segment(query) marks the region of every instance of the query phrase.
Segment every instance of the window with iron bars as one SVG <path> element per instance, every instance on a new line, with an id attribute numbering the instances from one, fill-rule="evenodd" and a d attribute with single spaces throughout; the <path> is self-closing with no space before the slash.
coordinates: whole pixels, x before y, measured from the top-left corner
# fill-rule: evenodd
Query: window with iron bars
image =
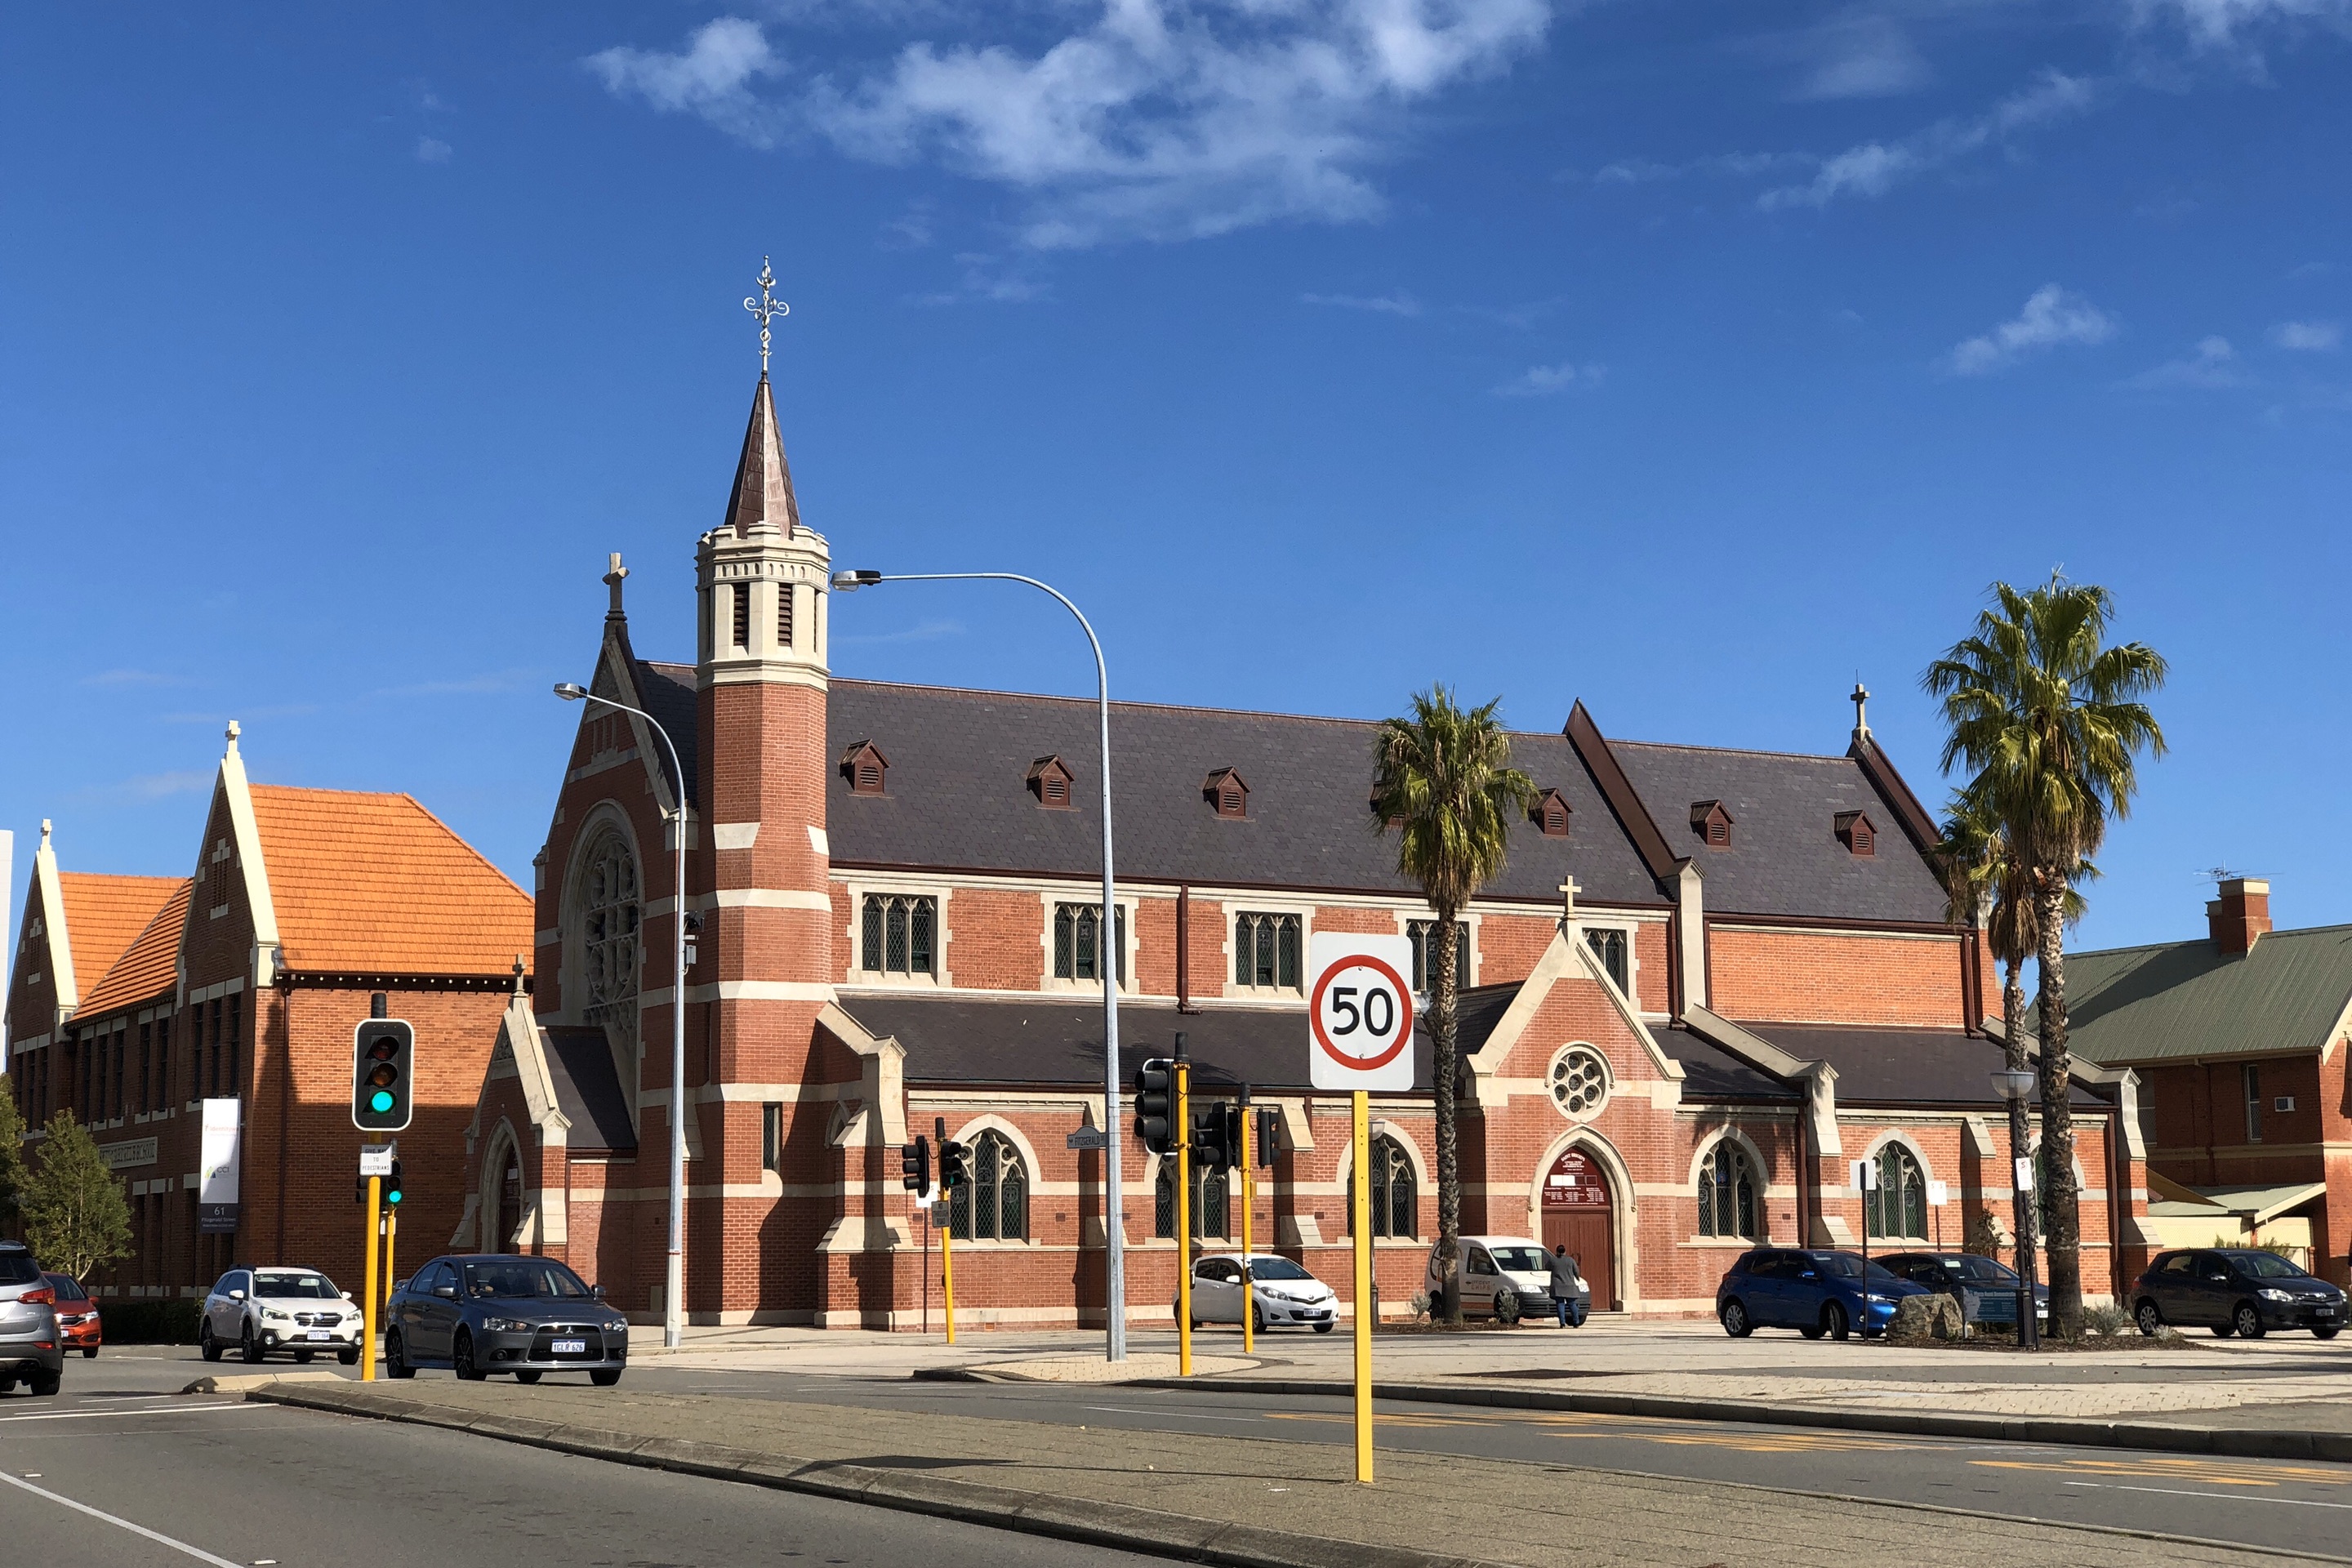
<path id="1" fill-rule="evenodd" d="M 1234 981 L 1241 987 L 1301 990 L 1302 921 L 1297 914 L 1241 912 L 1235 916 L 1234 949 L 1235 960 Z"/>
<path id="2" fill-rule="evenodd" d="M 1056 904 L 1054 931 L 1055 977 L 1065 980 L 1099 982 L 1102 976 L 1100 954 L 1100 904 Z M 1125 963 L 1127 935 L 1124 906 L 1116 909 L 1111 942 L 1113 972 L 1118 984 L 1127 984 Z"/>
<path id="3" fill-rule="evenodd" d="M 938 899 L 929 896 L 866 894 L 862 908 L 862 967 L 867 973 L 929 976 L 935 973 Z"/>

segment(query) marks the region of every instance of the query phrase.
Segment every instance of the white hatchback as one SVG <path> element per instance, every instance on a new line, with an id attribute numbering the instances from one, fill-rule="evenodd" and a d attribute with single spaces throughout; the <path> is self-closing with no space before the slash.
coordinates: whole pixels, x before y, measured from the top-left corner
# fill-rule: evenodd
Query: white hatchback
<path id="1" fill-rule="evenodd" d="M 1276 1255 L 1230 1253 L 1202 1257 L 1194 1263 L 1192 1305 L 1194 1326 L 1203 1322 L 1241 1322 L 1244 1307 L 1244 1264 L 1247 1264 L 1249 1300 L 1254 1329 L 1261 1332 L 1274 1327 L 1307 1326 L 1319 1332 L 1329 1332 L 1336 1320 L 1336 1294 L 1297 1262 Z"/>
<path id="2" fill-rule="evenodd" d="M 234 1268 L 221 1278 L 205 1300 L 199 1340 L 203 1359 L 215 1363 L 232 1347 L 248 1363 L 259 1363 L 271 1354 L 290 1354 L 297 1363 L 309 1363 L 317 1352 L 333 1353 L 343 1365 L 357 1364 L 364 1331 L 362 1310 L 323 1273 L 298 1268 Z"/>

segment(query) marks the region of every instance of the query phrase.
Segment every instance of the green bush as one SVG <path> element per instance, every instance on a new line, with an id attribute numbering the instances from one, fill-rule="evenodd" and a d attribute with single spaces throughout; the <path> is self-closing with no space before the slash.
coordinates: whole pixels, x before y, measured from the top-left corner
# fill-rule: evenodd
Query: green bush
<path id="1" fill-rule="evenodd" d="M 125 1300 L 99 1300 L 102 1341 L 108 1344 L 149 1344 L 194 1345 L 197 1341 L 202 1302 L 187 1299 Z"/>
<path id="2" fill-rule="evenodd" d="M 2135 1321 L 2129 1312 L 2116 1305 L 2095 1305 L 2084 1308 L 2084 1325 L 2085 1334 L 2100 1337 L 2113 1337 L 2127 1331 L 2137 1331 Z"/>

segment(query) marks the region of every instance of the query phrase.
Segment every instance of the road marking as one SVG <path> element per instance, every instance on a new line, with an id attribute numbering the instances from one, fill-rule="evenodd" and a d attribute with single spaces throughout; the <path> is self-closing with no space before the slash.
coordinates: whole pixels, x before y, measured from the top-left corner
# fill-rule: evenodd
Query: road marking
<path id="1" fill-rule="evenodd" d="M 2352 1504 L 2315 1500 L 2249 1496 L 2242 1493 L 2214 1493 L 2176 1489 L 2128 1486 L 2086 1481 L 2067 1481 L 2062 1484 L 2073 1487 L 2181 1496 L 2221 1500 L 2234 1500 L 2297 1506 L 2311 1506 L 2341 1510 L 2352 1510 Z"/>
<path id="2" fill-rule="evenodd" d="M 1173 1416 L 1181 1418 L 1237 1422 L 1255 1422 L 1263 1418 L 1255 1415 L 1226 1415 L 1173 1410 L 1159 1410 L 1128 1407 L 1087 1406 L 1088 1410 L 1106 1413 L 1121 1413 L 1157 1416 Z"/>
<path id="3" fill-rule="evenodd" d="M 159 1414 L 175 1414 L 233 1410 L 258 1410 L 265 1406 L 224 1402 L 219 1404 L 190 1405 L 163 1410 L 125 1410 L 106 1409 L 5 1416 L 0 1418 L 0 1424 L 113 1416 L 140 1417 Z"/>
<path id="4" fill-rule="evenodd" d="M 47 1499 L 74 1510 L 116 1526 L 219 1568 L 247 1568 L 246 1564 L 236 1563 L 114 1515 L 103 1511 L 48 1489 L 40 1488 L 16 1477 L 0 1473 L 0 1481 Z"/>
<path id="5" fill-rule="evenodd" d="M 2043 1471 L 2069 1475 L 2094 1475 L 2126 1479 L 2192 1479 L 2211 1486 L 2270 1488 L 2287 1481 L 2324 1486 L 2342 1486 L 2352 1481 L 2352 1470 L 2278 1465 L 2259 1468 L 2205 1459 L 2154 1458 L 2144 1459 L 2041 1461 L 1978 1459 L 1969 1462 L 1978 1467 Z"/>

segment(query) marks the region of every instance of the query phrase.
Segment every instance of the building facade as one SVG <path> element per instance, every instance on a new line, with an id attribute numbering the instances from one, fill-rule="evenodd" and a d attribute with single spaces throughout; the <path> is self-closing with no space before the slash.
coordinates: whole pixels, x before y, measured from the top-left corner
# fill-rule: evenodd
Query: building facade
<path id="1" fill-rule="evenodd" d="M 691 664 L 646 660 L 632 647 L 617 556 L 593 678 L 538 862 L 535 987 L 509 1000 L 468 1137 L 469 1213 L 452 1242 L 562 1256 L 639 1317 L 661 1312 L 670 1117 L 681 1116 L 688 1147 L 686 1310 L 690 1321 L 906 1328 L 923 1321 L 936 1252 L 898 1181 L 897 1147 L 935 1129 L 974 1146 L 977 1178 L 955 1208 L 959 1318 L 1003 1325 L 1101 1322 L 1107 1225 L 1123 1226 L 1131 1315 L 1166 1314 L 1178 1267 L 1170 1174 L 1123 1126 L 1121 1213 L 1108 1214 L 1102 1154 L 1066 1147 L 1068 1133 L 1104 1123 L 1100 986 L 1119 987 L 1124 1069 L 1186 1037 L 1199 1093 L 1247 1083 L 1281 1129 L 1256 1190 L 1255 1235 L 1345 1289 L 1349 1108 L 1307 1085 L 1304 954 L 1317 930 L 1402 933 L 1425 948 L 1429 913 L 1368 807 L 1375 726 L 1353 721 L 1118 703 L 1118 907 L 1101 909 L 1093 703 L 844 679 L 830 673 L 830 545 L 801 519 L 763 375 L 721 521 L 696 541 L 698 646 Z M 1602 1307 L 1659 1315 L 1706 1312 L 1730 1258 L 1750 1244 L 2005 1246 L 2011 1164 L 1985 1018 L 1998 994 L 1979 931 L 1951 922 L 1929 856 L 1935 827 L 1864 722 L 1862 695 L 1843 754 L 1788 754 L 1611 741 L 1580 702 L 1558 731 L 1515 734 L 1512 760 L 1543 793 L 1511 837 L 1507 868 L 1464 915 L 1461 1117 L 1465 1228 L 1569 1242 Z M 2086 1290 L 2104 1296 L 2145 1261 L 2145 1178 L 2126 1073 L 2076 1090 Z M 1436 1223 L 1427 1038 L 1418 1089 L 1375 1100 L 1382 1128 L 1370 1167 L 1381 1311 L 1410 1311 Z M 1210 1173 L 1193 1195 L 1205 1238 L 1239 1238 L 1238 1181 Z M 685 1082 L 671 1083 L 669 1041 L 684 1008 Z M 1864 1201 L 1852 1164 L 1877 1164 L 1883 1195 Z M 687 973 L 672 973 L 678 921 L 691 938 Z"/>

